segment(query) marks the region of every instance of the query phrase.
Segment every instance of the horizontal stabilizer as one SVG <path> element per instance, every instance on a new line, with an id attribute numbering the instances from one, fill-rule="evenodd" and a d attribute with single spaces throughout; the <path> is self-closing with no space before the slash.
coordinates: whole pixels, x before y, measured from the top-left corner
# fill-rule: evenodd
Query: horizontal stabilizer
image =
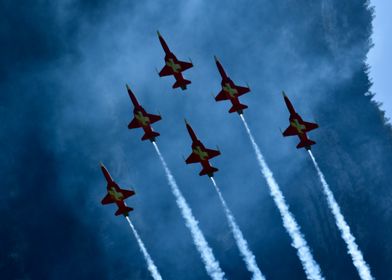
<path id="1" fill-rule="evenodd" d="M 209 167 L 211 168 L 203 168 L 199 174 L 199 176 L 207 175 L 211 177 L 213 176 L 213 173 L 218 171 L 220 169 L 213 167 Z"/>
<path id="2" fill-rule="evenodd" d="M 156 137 L 160 135 L 158 132 L 157 132 L 151 131 L 153 132 L 146 132 L 141 139 L 142 140 L 154 140 L 155 138 Z"/>
<path id="3" fill-rule="evenodd" d="M 307 140 L 305 141 L 301 141 L 297 146 L 296 145 L 297 149 L 304 148 L 308 150 L 310 150 L 311 146 L 312 145 L 316 144 L 316 142 L 311 140 Z"/>
<path id="4" fill-rule="evenodd" d="M 182 90 L 185 90 L 186 89 L 188 84 L 191 84 L 191 81 L 184 79 L 181 80 L 177 80 L 173 85 L 174 90 L 176 88 L 181 87 Z"/>
<path id="5" fill-rule="evenodd" d="M 239 105 L 234 105 L 230 108 L 229 113 L 238 112 L 238 113 L 242 113 L 243 110 L 247 108 L 248 108 L 248 106 L 243 104 L 237 104 Z"/>
<path id="6" fill-rule="evenodd" d="M 128 216 L 128 213 L 134 210 L 133 208 L 126 206 L 124 207 L 122 207 L 118 209 L 115 213 L 116 217 L 117 216 L 121 215 Z"/>

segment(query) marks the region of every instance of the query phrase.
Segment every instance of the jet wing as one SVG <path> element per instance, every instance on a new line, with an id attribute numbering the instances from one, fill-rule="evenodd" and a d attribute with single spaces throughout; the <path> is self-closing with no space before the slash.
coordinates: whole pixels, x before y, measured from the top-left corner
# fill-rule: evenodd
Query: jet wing
<path id="1" fill-rule="evenodd" d="M 208 155 L 208 159 L 210 159 L 215 157 L 221 154 L 219 151 L 210 149 L 206 149 L 205 151 L 206 151 Z"/>
<path id="2" fill-rule="evenodd" d="M 119 192 L 121 192 L 123 195 L 124 196 L 123 199 L 125 199 L 129 197 L 134 195 L 135 193 L 134 191 L 130 190 L 126 190 L 120 189 Z"/>
<path id="3" fill-rule="evenodd" d="M 178 61 L 179 65 L 180 63 L 181 68 L 181 72 L 185 71 L 190 68 L 193 67 L 193 64 L 188 62 Z"/>
<path id="4" fill-rule="evenodd" d="M 161 116 L 158 115 L 148 114 L 148 117 L 151 124 L 156 122 L 160 120 L 161 120 Z"/>
<path id="5" fill-rule="evenodd" d="M 215 98 L 216 101 L 228 100 L 229 98 L 223 89 L 222 89 Z"/>
<path id="6" fill-rule="evenodd" d="M 106 204 L 114 203 L 115 202 L 109 194 L 108 194 L 102 199 L 101 203 L 105 205 Z"/>
<path id="7" fill-rule="evenodd" d="M 283 132 L 283 136 L 291 136 L 298 135 L 298 131 L 292 126 L 291 125 Z"/>
<path id="8" fill-rule="evenodd" d="M 171 68 L 167 65 L 165 65 L 159 73 L 159 74 L 160 77 L 172 75 L 175 73 L 171 70 L 173 69 Z"/>
<path id="9" fill-rule="evenodd" d="M 303 124 L 305 127 L 305 131 L 308 132 L 315 129 L 319 127 L 318 124 L 309 122 L 303 122 Z"/>
<path id="10" fill-rule="evenodd" d="M 201 162 L 200 157 L 198 156 L 194 153 L 193 153 L 184 161 L 188 164 L 196 163 Z"/>
<path id="11" fill-rule="evenodd" d="M 251 90 L 247 87 L 236 86 L 236 88 L 238 92 L 238 96 L 240 96 L 249 92 Z"/>
<path id="12" fill-rule="evenodd" d="M 133 120 L 129 123 L 128 128 L 131 129 L 136 128 L 140 128 L 141 126 L 140 122 L 135 118 L 133 118 Z"/>

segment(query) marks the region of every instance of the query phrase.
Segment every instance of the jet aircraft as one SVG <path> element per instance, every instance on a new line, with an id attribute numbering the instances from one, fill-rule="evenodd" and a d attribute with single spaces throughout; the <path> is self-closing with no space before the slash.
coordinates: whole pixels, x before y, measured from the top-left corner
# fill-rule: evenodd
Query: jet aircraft
<path id="1" fill-rule="evenodd" d="M 222 89 L 219 93 L 215 98 L 216 101 L 231 100 L 232 106 L 229 111 L 229 113 L 237 112 L 239 114 L 243 114 L 244 109 L 248 108 L 248 106 L 240 103 L 239 96 L 243 95 L 251 91 L 249 88 L 235 85 L 233 81 L 228 77 L 223 68 L 217 57 L 214 57 L 218 69 L 222 79 L 221 83 Z"/>
<path id="2" fill-rule="evenodd" d="M 289 121 L 290 123 L 289 127 L 282 133 L 284 137 L 291 136 L 298 136 L 301 142 L 297 144 L 297 149 L 301 148 L 305 148 L 306 150 L 310 150 L 312 145 L 316 144 L 316 141 L 310 140 L 307 136 L 307 132 L 315 129 L 319 127 L 317 123 L 305 122 L 301 117 L 295 110 L 289 99 L 284 92 L 282 92 L 286 105 L 290 113 Z"/>
<path id="3" fill-rule="evenodd" d="M 201 163 L 202 169 L 199 174 L 200 176 L 207 175 L 212 178 L 214 173 L 218 171 L 218 169 L 210 165 L 209 160 L 221 154 L 219 150 L 207 149 L 197 137 L 193 130 L 187 121 L 185 120 L 187 130 L 192 140 L 192 152 L 189 157 L 185 160 L 186 164 Z"/>
<path id="4" fill-rule="evenodd" d="M 145 140 L 149 139 L 152 142 L 154 142 L 156 137 L 160 135 L 158 132 L 153 131 L 151 124 L 152 124 L 160 120 L 161 120 L 161 116 L 158 115 L 148 114 L 145 110 L 138 102 L 135 95 L 134 94 L 131 90 L 127 84 L 126 86 L 127 90 L 132 102 L 134 106 L 134 111 L 133 109 L 134 116 L 133 120 L 129 123 L 128 128 L 131 129 L 138 128 L 142 127 L 145 133 L 141 139 L 141 140 Z"/>
<path id="5" fill-rule="evenodd" d="M 109 173 L 103 164 L 101 162 L 101 169 L 107 182 L 107 194 L 103 199 L 101 202 L 104 206 L 106 204 L 114 203 L 118 206 L 118 210 L 115 213 L 116 216 L 121 215 L 128 216 L 128 212 L 133 211 L 133 208 L 126 206 L 125 202 L 124 200 L 129 197 L 134 195 L 136 193 L 132 190 L 125 190 L 120 188 L 116 182 L 114 182 Z"/>
<path id="6" fill-rule="evenodd" d="M 173 75 L 176 81 L 171 87 L 176 88 L 180 87 L 183 91 L 188 87 L 186 86 L 192 82 L 183 78 L 182 72 L 194 66 L 191 62 L 186 62 L 178 60 L 176 56 L 171 52 L 168 46 L 163 38 L 159 32 L 157 31 L 160 42 L 165 53 L 165 65 L 159 73 L 160 77 Z"/>

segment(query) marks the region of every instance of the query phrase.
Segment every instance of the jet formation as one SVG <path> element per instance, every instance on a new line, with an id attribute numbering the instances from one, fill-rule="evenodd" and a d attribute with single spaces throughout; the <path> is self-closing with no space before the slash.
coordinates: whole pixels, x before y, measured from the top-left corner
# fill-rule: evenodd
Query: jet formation
<path id="1" fill-rule="evenodd" d="M 221 63 L 216 56 L 214 56 L 215 62 L 219 73 L 221 77 L 221 91 L 216 95 L 215 100 L 218 101 L 229 100 L 232 105 L 228 112 L 232 113 L 236 112 L 241 115 L 248 106 L 240 102 L 239 97 L 250 92 L 250 88 L 236 85 L 226 73 Z M 199 173 L 200 176 L 207 175 L 212 178 L 214 174 L 218 169 L 210 164 L 211 159 L 221 154 L 219 150 L 208 149 L 204 145 L 197 137 L 189 123 L 185 120 L 186 127 L 192 141 L 192 152 L 185 161 L 186 164 L 201 163 L 202 169 Z M 282 91 L 285 103 L 290 113 L 289 121 L 291 125 L 282 133 L 284 137 L 291 136 L 298 136 L 300 140 L 296 148 L 304 148 L 309 151 L 316 142 L 308 138 L 306 133 L 319 127 L 317 123 L 305 122 L 295 110 L 291 102 L 284 92 Z M 149 114 L 139 103 L 135 95 L 127 84 L 126 88 L 134 107 L 133 113 L 134 117 L 127 127 L 130 129 L 141 128 L 145 131 L 141 140 L 149 140 L 152 142 L 156 142 L 156 137 L 160 136 L 159 132 L 154 131 L 151 125 L 156 122 L 162 119 L 160 115 Z M 171 51 L 160 33 L 157 31 L 159 40 L 165 53 L 165 65 L 159 73 L 159 77 L 173 75 L 176 81 L 172 88 L 180 88 L 184 90 L 192 82 L 183 78 L 182 72 L 192 67 L 193 63 L 180 61 Z M 135 194 L 134 192 L 120 189 L 117 184 L 113 181 L 105 167 L 101 165 L 102 170 L 108 183 L 108 195 L 102 200 L 102 204 L 116 203 L 119 208 L 115 215 L 126 214 L 134 209 L 125 206 L 124 199 Z"/>
<path id="2" fill-rule="evenodd" d="M 118 209 L 115 213 L 116 216 L 121 215 L 123 215 L 127 217 L 129 212 L 133 211 L 133 208 L 126 206 L 125 201 L 128 197 L 132 196 L 136 193 L 132 190 L 127 190 L 121 189 L 118 185 L 111 177 L 108 171 L 105 166 L 101 163 L 101 169 L 107 182 L 107 192 L 106 196 L 102 199 L 101 203 L 104 205 L 114 203 L 118 206 Z"/>
<path id="3" fill-rule="evenodd" d="M 236 85 L 226 73 L 220 61 L 214 56 L 216 65 L 221 77 L 221 90 L 214 99 L 218 101 L 229 100 L 232 105 L 228 112 L 232 113 L 236 112 L 240 115 L 253 146 L 263 175 L 267 181 L 273 198 L 281 214 L 286 229 L 293 240 L 300 240 L 300 242 L 293 242 L 293 246 L 298 250 L 298 255 L 309 279 L 323 279 L 318 265 L 314 260 L 309 248 L 298 229 L 299 228 L 285 203 L 284 197 L 264 160 L 244 117 L 242 112 L 249 107 L 239 101 L 239 97 L 250 92 L 250 88 Z M 133 113 L 134 117 L 128 125 L 128 129 L 143 128 L 144 134 L 141 140 L 150 140 L 154 146 L 165 170 L 177 201 L 190 229 L 196 245 L 203 259 L 211 259 L 211 263 L 205 263 L 207 271 L 214 280 L 215 274 L 224 275 L 214 257 L 210 248 L 205 240 L 189 207 L 180 192 L 155 141 L 160 134 L 152 129 L 151 124 L 161 120 L 161 116 L 147 113 L 139 103 L 128 85 L 126 85 L 127 90 L 134 107 Z M 300 141 L 297 145 L 297 149 L 304 148 L 309 152 L 324 188 L 324 192 L 338 226 L 342 233 L 342 237 L 347 244 L 349 251 L 362 279 L 373 279 L 368 266 L 363 260 L 362 254 L 355 243 L 355 239 L 351 234 L 349 227 L 343 217 L 328 185 L 325 180 L 311 151 L 311 146 L 317 143 L 307 137 L 307 133 L 319 127 L 317 123 L 307 122 L 295 111 L 294 107 L 286 94 L 282 92 L 284 100 L 290 114 L 288 128 L 281 134 L 285 137 L 298 136 Z M 200 163 L 202 168 L 198 176 L 208 175 L 216 188 L 221 198 L 222 204 L 226 211 L 228 219 L 232 226 L 234 235 L 239 245 L 240 250 L 246 259 L 247 264 L 251 271 L 263 279 L 261 272 L 254 261 L 254 257 L 248 249 L 245 241 L 234 220 L 223 199 L 213 176 L 218 169 L 210 164 L 211 159 L 220 155 L 220 151 L 206 148 L 196 135 L 190 124 L 185 119 L 185 124 L 192 141 L 192 152 L 185 161 L 186 164 Z M 125 200 L 136 193 L 132 190 L 121 189 L 111 177 L 105 166 L 101 163 L 101 169 L 107 182 L 107 193 L 100 203 L 105 204 L 115 203 L 118 208 L 114 215 L 124 215 L 127 219 L 135 233 L 136 238 L 141 242 L 127 214 L 134 209 L 126 205 Z M 180 61 L 170 50 L 161 34 L 157 32 L 160 43 L 165 53 L 165 65 L 159 73 L 159 77 L 173 75 L 176 80 L 172 87 L 185 90 L 191 82 L 183 77 L 182 73 L 193 66 L 192 62 Z M 149 269 L 154 266 L 143 244 L 140 244 L 141 249 L 146 257 Z M 150 270 L 154 279 L 162 279 L 155 268 Z M 293 226 L 286 226 L 286 219 L 290 219 Z M 302 246 L 294 245 L 301 242 Z"/>
<path id="4" fill-rule="evenodd" d="M 239 97 L 250 92 L 250 88 L 236 85 L 226 73 L 221 63 L 216 56 L 214 56 L 215 62 L 219 73 L 221 77 L 221 90 L 214 99 L 217 101 L 229 100 L 232 106 L 228 112 L 232 113 L 236 112 L 241 115 L 248 106 L 241 103 Z M 300 140 L 296 147 L 310 150 L 312 145 L 316 144 L 316 142 L 308 138 L 307 133 L 319 127 L 317 123 L 305 122 L 295 110 L 291 102 L 285 93 L 286 92 L 282 92 L 285 102 L 290 114 L 289 120 L 290 124 L 288 128 L 282 133 L 284 137 L 291 136 L 298 136 Z M 208 149 L 204 145 L 197 137 L 189 123 L 185 120 L 186 127 L 192 141 L 192 152 L 185 161 L 186 164 L 201 163 L 202 169 L 199 173 L 200 176 L 207 175 L 212 178 L 214 174 L 218 169 L 210 164 L 211 159 L 221 154 L 219 150 Z M 127 84 L 126 88 L 134 107 L 133 113 L 134 117 L 127 127 L 130 129 L 141 128 L 145 131 L 141 140 L 149 140 L 152 142 L 156 142 L 156 137 L 160 136 L 159 132 L 154 131 L 151 125 L 156 122 L 162 119 L 160 115 L 149 114 L 139 103 L 135 95 Z M 165 65 L 159 73 L 160 77 L 173 75 L 176 81 L 172 88 L 182 88 L 184 91 L 191 82 L 182 76 L 182 72 L 192 67 L 193 63 L 180 61 L 171 51 L 160 33 L 157 31 L 159 40 L 165 53 Z M 124 200 L 128 197 L 134 195 L 134 191 L 123 190 L 114 182 L 106 168 L 101 163 L 101 168 L 107 181 L 107 187 L 108 193 L 102 201 L 102 204 L 116 203 L 119 208 L 114 215 L 127 215 L 133 209 L 125 205 Z"/>

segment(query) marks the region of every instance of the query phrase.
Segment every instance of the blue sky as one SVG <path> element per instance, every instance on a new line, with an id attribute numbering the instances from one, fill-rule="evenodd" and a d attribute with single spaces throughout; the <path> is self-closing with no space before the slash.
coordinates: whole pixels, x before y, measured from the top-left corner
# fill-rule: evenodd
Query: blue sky
<path id="1" fill-rule="evenodd" d="M 391 15 L 392 9 L 392 2 L 384 0 L 372 0 L 371 2 L 374 7 L 375 5 L 375 18 L 373 22 L 373 33 L 372 40 L 375 45 L 368 55 L 368 62 L 371 67 L 370 76 L 374 83 L 371 89 L 376 95 L 375 100 L 383 103 L 382 108 L 386 111 L 386 115 L 390 120 L 392 117 L 392 101 L 391 78 L 392 45 L 392 19 Z"/>

